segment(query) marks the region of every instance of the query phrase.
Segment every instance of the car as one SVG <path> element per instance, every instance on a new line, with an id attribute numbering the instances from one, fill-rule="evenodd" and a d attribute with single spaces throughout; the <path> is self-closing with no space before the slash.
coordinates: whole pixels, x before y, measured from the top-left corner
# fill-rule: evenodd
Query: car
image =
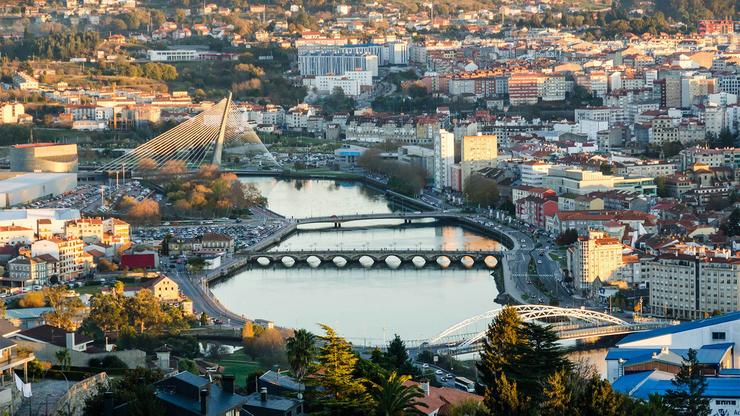
<path id="1" fill-rule="evenodd" d="M 452 374 L 449 373 L 445 376 L 449 379 L 453 379 L 454 378 Z"/>
<path id="2" fill-rule="evenodd" d="M 437 375 L 443 375 L 443 371 L 441 370 L 436 370 L 435 373 Z"/>
<path id="3" fill-rule="evenodd" d="M 520 241 L 521 243 L 525 243 L 527 241 L 525 239 L 521 239 Z"/>
<path id="4" fill-rule="evenodd" d="M 429 368 L 429 365 L 427 363 L 423 363 L 422 366 L 422 368 Z"/>
<path id="5" fill-rule="evenodd" d="M 537 260 L 537 264 L 542 264 L 542 260 Z"/>

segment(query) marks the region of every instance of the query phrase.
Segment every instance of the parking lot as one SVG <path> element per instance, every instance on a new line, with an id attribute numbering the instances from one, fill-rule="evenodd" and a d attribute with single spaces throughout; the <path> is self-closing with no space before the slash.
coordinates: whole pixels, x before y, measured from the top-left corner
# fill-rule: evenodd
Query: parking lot
<path id="1" fill-rule="evenodd" d="M 213 224 L 189 225 L 175 225 L 155 227 L 141 228 L 132 231 L 131 240 L 136 243 L 157 243 L 163 239 L 165 235 L 169 234 L 176 238 L 188 239 L 197 237 L 207 233 L 218 233 L 227 235 L 234 239 L 236 251 L 245 249 L 263 240 L 285 224 L 285 220 L 277 219 L 262 219 L 252 220 L 245 222 L 238 219 L 234 220 L 209 221 Z"/>

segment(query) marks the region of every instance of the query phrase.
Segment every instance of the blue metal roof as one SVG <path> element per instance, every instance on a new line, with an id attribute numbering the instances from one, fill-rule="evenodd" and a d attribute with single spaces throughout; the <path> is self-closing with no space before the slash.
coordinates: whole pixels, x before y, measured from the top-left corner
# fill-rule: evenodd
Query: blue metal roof
<path id="1" fill-rule="evenodd" d="M 740 311 L 737 311 L 718 316 L 705 319 L 682 323 L 678 325 L 642 332 L 630 334 L 621 340 L 617 345 L 638 341 L 664 335 L 673 334 L 706 327 L 723 323 L 740 320 Z"/>
<path id="2" fill-rule="evenodd" d="M 707 387 L 703 396 L 713 398 L 740 398 L 740 378 L 730 377 L 706 377 Z M 677 390 L 677 386 L 673 385 L 672 380 L 662 380 L 649 378 L 633 392 L 632 396 L 644 399 L 648 399 L 651 394 L 663 395 L 669 390 Z"/>
<path id="3" fill-rule="evenodd" d="M 660 353 L 661 349 L 659 348 L 610 348 L 607 353 L 605 360 L 614 360 L 623 359 L 627 361 L 641 357 L 646 356 L 651 357 L 653 353 Z"/>

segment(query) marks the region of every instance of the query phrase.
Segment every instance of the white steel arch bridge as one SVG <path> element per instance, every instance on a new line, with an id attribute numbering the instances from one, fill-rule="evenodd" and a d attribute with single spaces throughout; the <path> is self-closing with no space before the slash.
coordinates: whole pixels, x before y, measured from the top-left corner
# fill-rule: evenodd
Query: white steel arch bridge
<path id="1" fill-rule="evenodd" d="M 663 327 L 673 324 L 667 321 L 650 321 L 631 323 L 617 317 L 593 310 L 542 305 L 528 305 L 512 305 L 524 322 L 535 322 L 551 326 L 561 339 L 574 339 L 605 335 L 610 335 L 635 332 Z M 471 331 L 470 328 L 478 324 L 491 322 L 503 308 L 497 308 L 464 320 L 446 329 L 433 338 L 426 342 L 426 346 L 438 346 L 443 344 L 459 351 L 466 352 L 477 350 L 476 346 L 485 336 L 487 330 Z"/>

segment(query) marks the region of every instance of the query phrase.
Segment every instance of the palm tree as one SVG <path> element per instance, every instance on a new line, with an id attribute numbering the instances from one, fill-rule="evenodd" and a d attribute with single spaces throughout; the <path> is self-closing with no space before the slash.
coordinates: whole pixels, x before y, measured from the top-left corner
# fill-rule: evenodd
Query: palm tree
<path id="1" fill-rule="evenodd" d="M 291 369 L 300 386 L 303 381 L 316 355 L 317 350 L 315 344 L 316 336 L 310 332 L 304 329 L 298 329 L 293 335 L 286 340 L 286 352 Z"/>
<path id="2" fill-rule="evenodd" d="M 392 416 L 423 415 L 424 413 L 416 407 L 428 407 L 423 403 L 416 400 L 424 397 L 424 393 L 418 386 L 406 386 L 403 384 L 411 378 L 409 376 L 399 375 L 394 371 L 380 384 L 373 384 L 371 394 L 375 402 L 375 414 L 378 416 Z"/>
<path id="3" fill-rule="evenodd" d="M 71 362 L 71 356 L 70 351 L 66 348 L 56 351 L 55 356 L 60 366 L 63 371 L 69 369 Z"/>

